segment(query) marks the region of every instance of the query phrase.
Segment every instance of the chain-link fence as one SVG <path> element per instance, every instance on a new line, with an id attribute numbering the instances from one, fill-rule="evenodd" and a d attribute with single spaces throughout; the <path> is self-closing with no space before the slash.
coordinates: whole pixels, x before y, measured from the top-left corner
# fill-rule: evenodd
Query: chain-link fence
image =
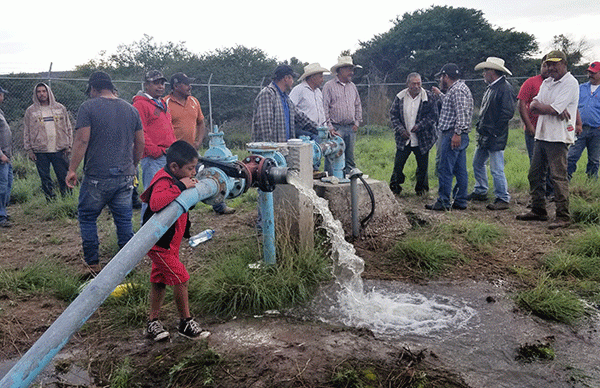
<path id="1" fill-rule="evenodd" d="M 242 85 L 210 84 L 210 77 L 208 83 L 192 84 L 192 94 L 200 101 L 208 128 L 219 124 L 225 133 L 225 140 L 231 147 L 243 147 L 250 139 L 253 100 L 268 80 L 263 79 L 260 85 Z M 79 106 L 87 99 L 85 92 L 87 85 L 87 79 L 48 77 L 22 77 L 0 76 L 0 85 L 10 93 L 0 107 L 4 112 L 13 132 L 13 149 L 16 153 L 23 149 L 22 122 L 25 110 L 33 103 L 34 87 L 42 81 L 50 86 L 57 101 L 63 104 L 71 114 L 74 124 Z M 406 83 L 386 83 L 370 82 L 369 77 L 362 77 L 367 81 L 356 84 L 362 99 L 364 125 L 389 125 L 389 108 L 395 95 L 406 87 Z M 113 80 L 119 96 L 130 103 L 133 97 L 142 87 L 142 83 L 137 81 Z M 465 79 L 472 92 L 475 100 L 476 113 L 486 86 L 482 79 Z M 527 77 L 510 77 L 509 81 L 517 91 Z M 428 89 L 436 83 L 424 82 L 423 86 Z M 581 81 L 585 81 L 585 76 L 577 76 Z"/>

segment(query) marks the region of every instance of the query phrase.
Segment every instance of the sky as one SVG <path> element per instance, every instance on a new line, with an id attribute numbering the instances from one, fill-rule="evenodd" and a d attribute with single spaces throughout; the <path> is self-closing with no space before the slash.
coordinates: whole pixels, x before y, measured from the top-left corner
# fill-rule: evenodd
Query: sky
<path id="1" fill-rule="evenodd" d="M 132 2 L 125 0 L 107 0 L 100 2 L 84 2 L 72 0 L 29 1 L 9 1 L 2 5 L 3 14 L 0 24 L 0 74 L 48 71 L 52 62 L 52 71 L 72 70 L 76 66 L 98 57 L 100 52 L 114 53 L 120 44 L 130 44 L 143 38 L 144 33 L 150 36 L 158 43 L 183 42 L 190 52 L 202 54 L 218 49 L 239 45 L 262 49 L 268 56 L 283 60 L 295 57 L 305 62 L 318 62 L 328 69 L 336 63 L 338 55 L 344 50 L 356 51 L 361 41 L 367 41 L 393 27 L 393 20 L 404 13 L 439 5 L 473 8 L 483 11 L 485 18 L 495 27 L 530 33 L 536 37 L 541 51 L 546 52 L 554 35 L 565 34 L 576 42 L 584 38 L 592 48 L 585 62 L 600 60 L 600 35 L 597 28 L 600 10 L 591 0 L 506 0 L 502 1 L 464 0 L 421 2 L 406 0 L 372 0 L 361 2 L 316 1 L 312 0 L 289 2 L 270 0 L 233 0 L 168 2 L 151 0 Z"/>

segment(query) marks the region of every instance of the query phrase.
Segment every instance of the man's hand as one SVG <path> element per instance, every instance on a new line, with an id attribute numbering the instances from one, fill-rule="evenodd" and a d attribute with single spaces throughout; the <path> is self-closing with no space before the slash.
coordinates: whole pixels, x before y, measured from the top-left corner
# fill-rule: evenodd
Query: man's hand
<path id="1" fill-rule="evenodd" d="M 77 185 L 77 176 L 76 172 L 69 170 L 66 176 L 65 181 L 68 187 L 72 189 L 73 188 Z"/>
<path id="2" fill-rule="evenodd" d="M 10 159 L 4 154 L 0 156 L 0 163 L 5 164 L 9 163 L 10 161 Z"/>
<path id="3" fill-rule="evenodd" d="M 558 115 L 558 118 L 561 120 L 567 121 L 570 120 L 571 117 L 568 111 L 565 109 L 563 112 Z"/>
<path id="4" fill-rule="evenodd" d="M 412 128 L 410 132 L 417 133 L 420 128 L 418 124 L 416 125 Z"/>
<path id="5" fill-rule="evenodd" d="M 353 125 L 352 128 L 353 132 L 357 132 L 358 128 L 358 126 L 357 125 Z"/>
<path id="6" fill-rule="evenodd" d="M 578 137 L 583 131 L 582 125 L 579 121 L 575 126 L 575 133 Z"/>
<path id="7" fill-rule="evenodd" d="M 460 148 L 462 140 L 461 136 L 455 133 L 454 133 L 451 140 L 451 148 L 454 149 Z"/>
<path id="8" fill-rule="evenodd" d="M 29 150 L 28 153 L 28 157 L 30 160 L 35 162 L 37 159 L 35 153 L 34 154 L 33 150 Z"/>
<path id="9" fill-rule="evenodd" d="M 403 131 L 399 131 L 400 136 L 404 139 L 409 139 L 410 137 L 410 133 L 406 130 L 401 130 Z"/>
<path id="10" fill-rule="evenodd" d="M 434 94 L 438 95 L 438 96 L 442 94 L 441 90 L 438 87 L 434 86 L 433 85 L 431 89 Z"/>
<path id="11" fill-rule="evenodd" d="M 534 125 L 528 125 L 526 124 L 525 128 L 525 132 L 531 136 L 535 136 L 535 127 L 532 126 Z"/>

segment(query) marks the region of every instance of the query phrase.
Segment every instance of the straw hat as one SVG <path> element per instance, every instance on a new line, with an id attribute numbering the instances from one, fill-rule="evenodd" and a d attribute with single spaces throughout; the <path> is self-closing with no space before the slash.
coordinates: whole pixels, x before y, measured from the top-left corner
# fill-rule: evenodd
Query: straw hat
<path id="1" fill-rule="evenodd" d="M 492 69 L 501 71 L 509 75 L 513 74 L 504 66 L 505 62 L 503 59 L 496 57 L 488 57 L 485 62 L 482 62 L 476 65 L 474 69 L 477 70 L 488 69 Z"/>
<path id="2" fill-rule="evenodd" d="M 329 72 L 329 70 L 325 68 L 324 68 L 318 63 L 312 63 L 304 67 L 304 73 L 299 77 L 298 81 L 301 81 L 310 76 L 316 74 L 320 73 Z"/>
<path id="3" fill-rule="evenodd" d="M 336 70 L 341 67 L 345 67 L 348 66 L 356 68 L 362 68 L 362 66 L 358 65 L 354 65 L 351 56 L 341 56 L 339 57 L 338 58 L 338 63 L 334 65 L 331 69 L 331 73 L 336 73 Z"/>

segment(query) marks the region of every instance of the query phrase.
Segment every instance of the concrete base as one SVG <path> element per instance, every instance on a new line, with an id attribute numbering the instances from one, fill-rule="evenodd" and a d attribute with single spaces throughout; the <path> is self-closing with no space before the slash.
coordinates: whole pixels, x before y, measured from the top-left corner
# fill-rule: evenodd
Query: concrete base
<path id="1" fill-rule="evenodd" d="M 370 236 L 383 239 L 387 238 L 392 239 L 410 229 L 410 224 L 406 216 L 401 210 L 400 205 L 386 182 L 367 178 L 365 180 L 371 189 L 375 199 L 375 212 L 371 220 L 361 234 L 365 236 Z M 319 181 L 314 181 L 313 186 L 317 195 L 329 201 L 329 208 L 336 219 L 340 220 L 347 236 L 352 236 L 352 223 L 350 183 L 336 184 L 326 183 Z M 359 221 L 363 220 L 371 211 L 371 200 L 363 183 L 359 179 L 358 188 Z"/>

